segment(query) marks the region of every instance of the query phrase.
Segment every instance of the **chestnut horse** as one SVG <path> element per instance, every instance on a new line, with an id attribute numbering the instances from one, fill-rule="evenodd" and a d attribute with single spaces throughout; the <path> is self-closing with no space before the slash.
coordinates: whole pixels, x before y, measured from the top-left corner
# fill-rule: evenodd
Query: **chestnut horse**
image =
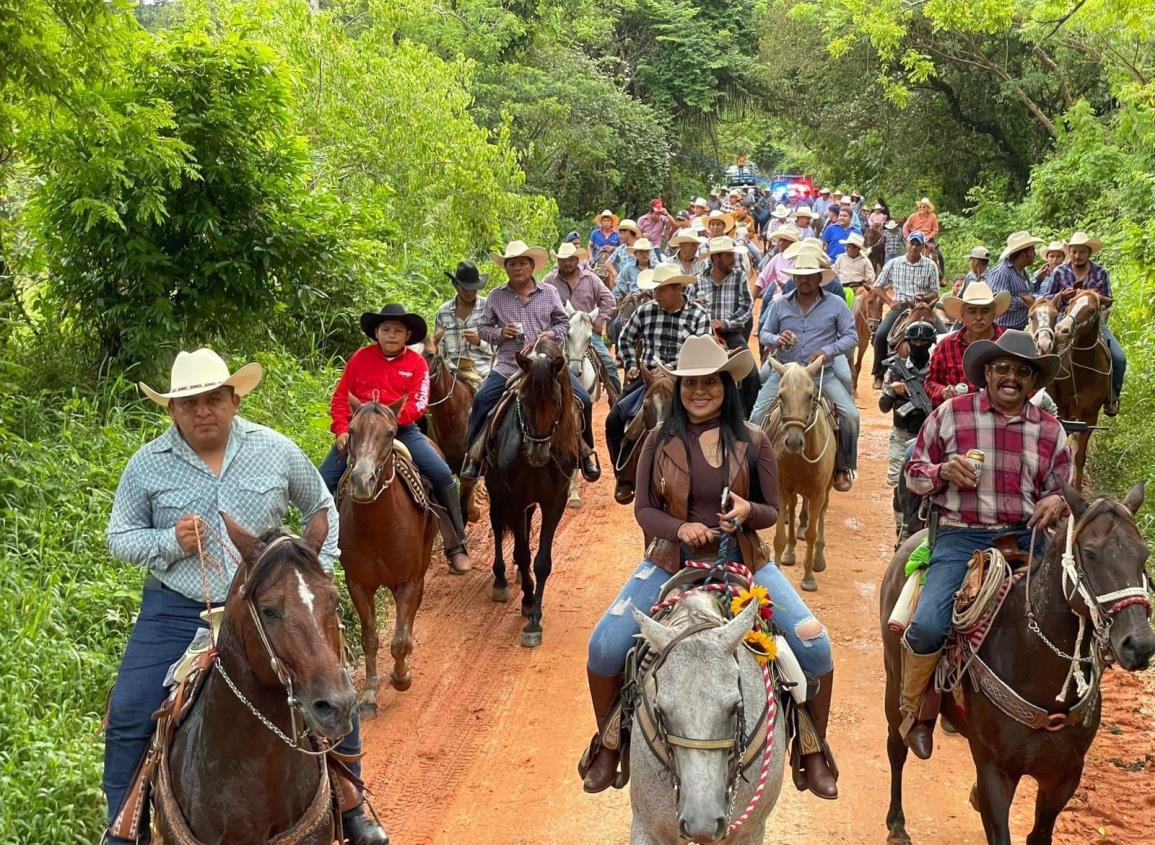
<path id="1" fill-rule="evenodd" d="M 942 713 L 967 738 L 978 776 L 970 800 L 981 815 L 988 844 L 1009 845 L 1008 813 L 1019 781 L 1026 775 L 1038 781 L 1033 829 L 1026 838 L 1027 845 L 1051 845 L 1054 822 L 1079 785 L 1085 755 L 1099 727 L 1101 704 L 1099 679 L 1107 658 L 1130 672 L 1147 668 L 1155 651 L 1155 636 L 1147 620 L 1152 608 L 1147 594 L 1144 567 L 1150 553 L 1134 520 L 1145 495 L 1142 481 L 1120 503 L 1104 497 L 1089 504 L 1070 486 L 1062 491 L 1071 509 L 1071 524 L 1061 522 L 1044 557 L 1011 587 L 976 654 L 997 681 L 971 667 L 942 700 Z M 900 734 L 901 635 L 891 630 L 887 621 L 906 580 L 904 568 L 910 554 L 926 536 L 921 531 L 901 545 L 885 574 L 879 599 L 886 678 L 887 749 L 891 772 L 891 800 L 887 817 L 888 845 L 910 845 L 902 803 L 902 774 L 908 751 Z M 1086 693 L 1069 681 L 1071 670 L 1090 677 Z M 985 688 L 995 689 L 999 704 L 988 697 Z M 1067 564 L 1063 561 L 1068 543 L 1072 554 Z"/>
<path id="2" fill-rule="evenodd" d="M 675 383 L 675 378 L 667 372 L 657 368 L 651 369 L 643 365 L 640 368 L 641 377 L 645 385 L 641 408 L 633 419 L 627 425 L 621 453 L 618 458 L 619 465 L 614 467 L 615 477 L 631 479 L 636 477 L 639 453 L 647 435 L 656 430 L 666 419 L 673 402 Z"/>
<path id="3" fill-rule="evenodd" d="M 336 745 L 351 729 L 356 693 L 345 665 L 338 592 L 330 576 L 323 571 L 317 556 L 330 529 L 324 510 L 311 518 L 300 540 L 277 529 L 255 537 L 225 516 L 226 531 L 242 557 L 226 599 L 213 665 L 196 700 L 159 761 L 154 792 L 156 828 L 166 842 L 227 842 L 236 845 L 260 845 L 295 829 L 292 840 L 303 845 L 330 845 L 337 836 L 339 820 L 334 814 L 323 748 Z"/>
<path id="4" fill-rule="evenodd" d="M 874 335 L 881 321 L 883 308 L 883 301 L 874 291 L 872 286 L 859 283 L 851 285 L 855 295 L 852 311 L 858 336 L 857 353 L 853 362 L 852 392 L 854 397 L 858 396 L 857 387 L 866 351 L 871 345 Z"/>
<path id="5" fill-rule="evenodd" d="M 465 438 L 471 409 L 477 389 L 474 381 L 463 373 L 458 363 L 442 353 L 432 335 L 427 335 L 424 344 L 424 355 L 429 367 L 429 399 L 426 409 L 429 438 L 434 441 L 451 468 L 460 468 L 463 464 L 466 452 Z M 475 502 L 474 485 L 462 485 L 462 512 L 470 523 L 479 521 L 480 513 Z"/>
<path id="6" fill-rule="evenodd" d="M 438 532 L 438 520 L 427 504 L 418 502 L 398 473 L 408 471 L 414 479 L 418 477 L 411 461 L 400 456 L 394 442 L 397 429 L 397 415 L 407 398 L 403 396 L 390 406 L 375 402 L 360 403 L 351 393 L 348 400 L 353 414 L 349 427 L 348 468 L 338 491 L 341 560 L 349 593 L 359 618 L 365 659 L 365 679 L 359 707 L 363 718 L 376 716 L 378 641 L 375 596 L 381 586 L 387 587 L 393 595 L 395 607 L 395 629 L 390 649 L 394 662 L 389 681 L 398 692 L 408 690 L 413 679 L 408 660 L 413 648 L 412 626 L 423 597 L 425 576 L 430 563 L 434 539 Z"/>
<path id="7" fill-rule="evenodd" d="M 1062 291 L 1056 298 L 1056 305 L 1066 304 L 1065 313 L 1055 323 L 1056 350 L 1060 356 L 1061 363 L 1058 375 L 1048 390 L 1058 406 L 1061 419 L 1077 420 L 1095 427 L 1100 412 L 1111 395 L 1111 359 L 1107 344 L 1100 333 L 1105 311 L 1112 299 L 1091 290 Z M 1071 434 L 1073 460 L 1075 469 L 1074 485 L 1081 490 L 1091 428 Z"/>
<path id="8" fill-rule="evenodd" d="M 817 361 L 806 367 L 796 363 L 783 364 L 771 356 L 768 361 L 781 378 L 775 406 L 762 423 L 772 443 L 777 461 L 780 510 L 774 541 L 775 558 L 780 565 L 795 565 L 796 521 L 797 498 L 801 497 L 807 512 L 805 535 L 807 546 L 801 588 L 809 592 L 819 589 L 812 573 L 825 571 L 824 545 L 825 517 L 832 485 L 836 455 L 836 435 L 821 401 L 820 387 L 814 379 L 821 377 L 822 361 Z"/>
<path id="9" fill-rule="evenodd" d="M 541 619 L 545 585 L 552 569 L 552 542 L 567 503 L 570 482 L 578 466 L 580 419 L 564 356 L 559 346 L 549 339 L 539 339 L 528 352 L 519 350 L 515 359 L 525 376 L 510 390 L 516 391 L 489 441 L 485 473 L 494 543 L 494 582 L 492 593 L 493 601 L 506 602 L 510 595 L 505 570 L 503 538 L 508 531 L 515 537 L 513 554 L 522 590 L 521 610 L 527 621 L 521 635 L 521 645 L 532 648 L 542 643 Z M 539 507 L 541 514 L 538 548 L 531 571 L 531 527 L 533 511 Z"/>

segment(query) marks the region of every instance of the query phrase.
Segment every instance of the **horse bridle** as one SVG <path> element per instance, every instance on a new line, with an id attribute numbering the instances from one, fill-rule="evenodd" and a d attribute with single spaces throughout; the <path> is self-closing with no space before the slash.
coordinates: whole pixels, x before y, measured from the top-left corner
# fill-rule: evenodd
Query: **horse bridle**
<path id="1" fill-rule="evenodd" d="M 1047 325 L 1042 325 L 1035 329 L 1032 334 L 1037 350 L 1039 343 L 1039 338 L 1045 335 L 1049 336 L 1052 350 L 1058 351 L 1058 341 L 1055 326 L 1049 324 Z"/>
<path id="2" fill-rule="evenodd" d="M 800 428 L 804 438 L 816 424 L 819 416 L 825 371 L 825 366 L 820 371 L 816 389 L 808 415 L 805 419 L 780 415 L 779 422 L 784 434 L 790 427 Z M 831 440 L 827 438 L 823 451 L 813 460 L 806 456 L 804 447 L 801 457 L 808 463 L 817 463 L 823 458 Z"/>
<path id="3" fill-rule="evenodd" d="M 350 494 L 350 500 L 357 504 L 370 504 L 377 501 L 390 487 L 396 477 L 397 467 L 395 455 L 394 437 L 390 440 L 389 447 L 383 451 L 374 468 L 373 473 L 375 480 L 374 494 L 369 499 L 358 499 Z M 390 458 L 394 458 L 388 478 L 382 479 L 382 471 Z M 350 432 L 350 440 L 347 446 L 347 454 L 351 455 L 353 450 L 352 443 L 352 432 Z M 345 482 L 344 474 L 338 484 L 338 489 Z M 346 474 L 354 467 L 351 463 L 346 470 Z M 373 404 L 380 405 L 375 400 Z"/>
<path id="4" fill-rule="evenodd" d="M 560 388 L 555 377 L 554 382 L 558 410 L 553 422 L 546 434 L 540 435 L 530 430 L 526 415 L 523 409 L 522 390 L 524 383 L 519 387 L 514 403 L 520 432 L 523 438 L 533 445 L 540 446 L 551 442 L 566 410 L 564 398 L 560 395 Z M 536 342 L 533 347 L 533 354 L 537 354 L 536 349 Z"/>
<path id="5" fill-rule="evenodd" d="M 426 409 L 434 407 L 452 398 L 458 379 L 459 368 L 449 366 L 447 357 L 439 351 L 433 358 L 433 364 L 439 369 L 447 369 L 451 371 L 452 375 L 452 380 L 445 396 L 437 400 L 426 403 Z"/>
<path id="6" fill-rule="evenodd" d="M 1098 343 L 1097 333 L 1094 343 L 1089 347 L 1078 347 L 1074 345 L 1076 339 L 1086 327 L 1092 325 L 1101 319 L 1101 311 L 1097 307 L 1090 309 L 1090 315 L 1077 321 L 1066 314 L 1061 319 L 1071 318 L 1071 330 L 1067 336 L 1069 338 L 1060 350 L 1056 341 L 1056 351 L 1061 352 L 1068 348 L 1075 349 L 1083 349 L 1094 348 Z M 1056 322 L 1056 330 L 1059 321 L 1058 319 Z"/>

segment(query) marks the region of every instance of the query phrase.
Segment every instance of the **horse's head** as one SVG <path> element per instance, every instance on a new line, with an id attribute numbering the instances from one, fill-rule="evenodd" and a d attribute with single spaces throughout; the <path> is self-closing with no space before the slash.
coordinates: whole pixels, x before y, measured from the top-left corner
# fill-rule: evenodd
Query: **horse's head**
<path id="1" fill-rule="evenodd" d="M 676 379 L 667 372 L 656 368 L 652 370 L 642 365 L 641 372 L 645 390 L 641 410 L 646 430 L 654 430 L 668 418 L 674 399 Z"/>
<path id="2" fill-rule="evenodd" d="M 818 413 L 819 389 L 815 380 L 821 372 L 824 358 L 805 367 L 796 363 L 782 364 L 772 357 L 768 359 L 780 378 L 777 400 L 781 409 L 780 419 L 783 433 L 783 443 L 786 451 L 792 454 L 800 454 L 805 450 L 807 430 Z"/>
<path id="3" fill-rule="evenodd" d="M 1028 324 L 1027 329 L 1034 339 L 1036 349 L 1039 354 L 1050 354 L 1056 351 L 1056 327 L 1059 313 L 1057 305 L 1051 298 L 1039 298 L 1031 306 L 1028 313 Z"/>
<path id="4" fill-rule="evenodd" d="M 229 591 L 221 640 L 222 652 L 231 649 L 234 636 L 239 654 L 261 686 L 284 689 L 291 709 L 296 709 L 310 732 L 333 745 L 350 732 L 357 696 L 344 660 L 344 644 L 341 629 L 338 592 L 331 577 L 322 570 L 318 555 L 330 531 L 326 511 L 320 510 L 310 519 L 300 539 L 277 528 L 256 538 L 228 516 L 222 515 L 228 534 L 242 558 Z"/>
<path id="5" fill-rule="evenodd" d="M 1100 498 L 1088 504 L 1074 488 L 1064 486 L 1064 496 L 1076 520 L 1075 552 L 1078 575 L 1086 594 L 1064 579 L 1064 592 L 1075 613 L 1094 620 L 1096 614 L 1089 613 L 1089 605 L 1093 605 L 1105 621 L 1111 648 L 1120 666 L 1131 671 L 1147 669 L 1155 652 L 1155 635 L 1149 623 L 1151 609 L 1145 565 L 1150 552 L 1138 529 L 1135 516 L 1144 499 L 1145 482 L 1138 482 L 1121 502 Z M 1064 536 L 1061 530 L 1055 537 L 1058 542 Z"/>
<path id="6" fill-rule="evenodd" d="M 1057 322 L 1055 329 L 1058 343 L 1064 347 L 1077 343 L 1084 345 L 1092 343 L 1097 339 L 1102 312 L 1112 303 L 1112 298 L 1090 290 L 1079 290 L 1069 294 L 1065 290 L 1060 296 L 1067 301 L 1066 313 Z"/>
<path id="7" fill-rule="evenodd" d="M 569 378 L 561 349 L 551 339 L 540 339 L 527 350 L 518 350 L 515 359 L 525 375 L 519 390 L 515 409 L 526 460 L 531 466 L 541 468 L 550 460 L 551 447 L 569 409 L 567 403 L 572 395 L 569 386 Z"/>
<path id="8" fill-rule="evenodd" d="M 702 843 L 716 842 L 726 835 L 730 821 L 732 792 L 740 776 L 737 740 L 745 715 L 740 682 L 741 667 L 736 657 L 746 633 L 753 628 L 758 602 L 752 602 L 737 617 L 727 622 L 721 617 L 713 600 L 703 592 L 686 595 L 668 627 L 635 610 L 645 640 L 659 654 L 653 669 L 653 685 L 644 690 L 668 747 L 670 770 L 676 785 L 679 833 L 685 840 Z M 717 626 L 696 632 L 689 626 L 713 622 Z M 707 742 L 715 747 L 702 748 Z"/>
<path id="9" fill-rule="evenodd" d="M 407 399 L 404 395 L 388 406 L 375 401 L 362 403 L 350 393 L 349 404 L 353 415 L 349 427 L 349 437 L 347 446 L 349 491 L 353 501 L 365 503 L 372 500 L 376 494 L 382 471 L 393 450 L 393 443 L 398 429 L 397 418 Z"/>
<path id="10" fill-rule="evenodd" d="M 569 317 L 569 330 L 565 344 L 565 357 L 568 366 L 575 376 L 581 377 L 586 352 L 589 347 L 593 334 L 594 321 L 598 313 L 596 309 L 591 312 L 587 312 L 573 309 L 571 305 L 566 302 L 566 310 Z"/>

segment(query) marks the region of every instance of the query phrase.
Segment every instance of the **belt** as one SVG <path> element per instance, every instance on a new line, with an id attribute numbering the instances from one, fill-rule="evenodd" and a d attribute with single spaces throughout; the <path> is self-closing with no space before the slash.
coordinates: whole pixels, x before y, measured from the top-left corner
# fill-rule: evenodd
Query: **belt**
<path id="1" fill-rule="evenodd" d="M 940 515 L 937 523 L 941 527 L 957 528 L 971 530 L 978 530 L 994 532 L 1004 532 L 1026 528 L 1024 523 L 971 524 L 960 520 L 950 519 Z"/>

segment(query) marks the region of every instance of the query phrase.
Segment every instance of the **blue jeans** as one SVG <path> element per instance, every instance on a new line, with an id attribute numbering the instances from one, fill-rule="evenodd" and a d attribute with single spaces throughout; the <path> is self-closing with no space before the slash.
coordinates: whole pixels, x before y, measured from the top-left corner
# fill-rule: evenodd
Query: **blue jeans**
<path id="1" fill-rule="evenodd" d="M 640 626 L 630 611 L 635 607 L 648 615 L 662 587 L 672 575 L 644 559 L 629 579 L 595 627 L 588 645 L 588 669 L 595 674 L 611 678 L 624 670 L 626 656 L 640 630 Z M 815 617 L 778 567 L 771 561 L 755 573 L 754 581 L 768 589 L 774 604 L 774 619 L 804 670 L 818 677 L 834 670 L 830 640 L 824 628 L 816 636 L 802 637 L 796 631 Z"/>
<path id="2" fill-rule="evenodd" d="M 1101 328 L 1102 337 L 1107 343 L 1112 363 L 1112 381 L 1115 397 L 1118 398 L 1122 391 L 1127 363 L 1124 352 L 1118 340 L 1108 326 L 1104 324 Z"/>
<path id="3" fill-rule="evenodd" d="M 1019 547 L 1024 550 L 1029 549 L 1031 531 L 984 530 L 944 527 L 939 527 L 932 550 L 930 563 L 914 616 L 905 633 L 906 642 L 915 654 L 925 656 L 936 653 L 945 644 L 951 625 L 951 618 L 955 595 L 965 578 L 968 562 L 976 550 L 992 547 L 996 537 L 1018 532 Z"/>
<path id="4" fill-rule="evenodd" d="M 595 334 L 591 339 L 591 347 L 597 356 L 602 362 L 605 367 L 608 377 L 615 390 L 620 393 L 621 389 L 621 383 L 616 361 L 610 353 L 603 338 Z"/>
<path id="5" fill-rule="evenodd" d="M 415 423 L 398 427 L 395 439 L 403 443 L 408 449 L 421 475 L 431 482 L 435 491 L 441 491 L 454 484 L 454 476 L 448 465 Z M 334 444 L 318 469 L 320 474 L 330 493 L 334 493 L 341 478 L 347 467 L 347 453 L 339 451 Z"/>
<path id="6" fill-rule="evenodd" d="M 154 726 L 152 715 L 166 699 L 168 690 L 162 685 L 170 666 L 181 658 L 199 628 L 208 627 L 198 614 L 205 609 L 204 602 L 186 597 L 150 578 L 145 583 L 140 613 L 129 638 L 109 704 L 109 717 L 105 740 L 103 787 L 108 806 L 109 825 L 119 810 L 134 774 L 147 749 Z M 352 733 L 341 742 L 337 749 L 344 754 L 360 754 L 359 716 L 354 710 Z M 360 776 L 360 762 L 347 764 L 356 776 Z"/>
<path id="7" fill-rule="evenodd" d="M 474 399 L 467 430 L 467 444 L 472 445 L 479 434 L 489 413 L 495 406 L 504 392 L 507 378 L 492 370 L 479 389 Z M 592 424 L 592 403 L 589 395 L 581 385 L 571 371 L 569 371 L 571 386 L 574 394 L 582 404 L 583 424 L 582 439 L 591 450 L 594 446 Z"/>
<path id="8" fill-rule="evenodd" d="M 831 400 L 839 416 L 838 454 L 836 468 L 840 470 L 854 470 L 857 466 L 857 444 L 860 426 L 860 416 L 850 390 L 840 377 L 837 362 L 841 359 L 845 361 L 844 356 L 836 356 L 835 365 L 827 368 L 822 378 L 822 391 Z M 749 420 L 756 425 L 761 425 L 778 393 L 780 375 L 767 363 L 762 370 L 763 383 Z"/>

